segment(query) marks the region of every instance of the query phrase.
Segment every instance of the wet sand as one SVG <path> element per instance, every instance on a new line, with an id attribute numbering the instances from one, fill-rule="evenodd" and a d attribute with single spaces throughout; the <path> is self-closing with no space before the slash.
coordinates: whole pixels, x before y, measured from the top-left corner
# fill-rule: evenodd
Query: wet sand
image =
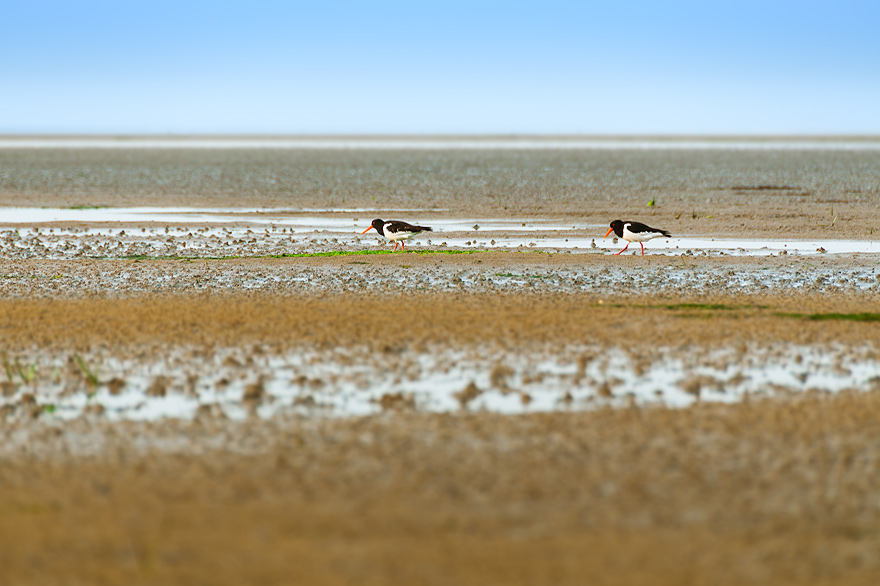
<path id="1" fill-rule="evenodd" d="M 879 469 L 878 396 L 876 392 L 749 402 L 732 406 L 704 404 L 684 410 L 621 409 L 519 416 L 391 414 L 357 419 L 273 419 L 268 421 L 137 424 L 112 424 L 86 419 L 60 425 L 7 425 L 2 428 L 3 467 L 0 472 L 0 578 L 4 583 L 281 584 L 299 583 L 548 584 L 615 584 L 875 584 L 880 571 L 876 488 Z"/>
<path id="2" fill-rule="evenodd" d="M 86 350 L 104 345 L 116 353 L 138 352 L 142 347 L 167 347 L 171 345 L 200 348 L 261 345 L 279 352 L 305 345 L 319 347 L 364 346 L 372 350 L 430 344 L 456 345 L 517 346 L 546 341 L 562 345 L 588 341 L 607 346 L 620 345 L 641 351 L 664 345 L 726 346 L 740 342 L 835 343 L 850 345 L 878 340 L 874 322 L 844 319 L 812 320 L 794 316 L 880 314 L 880 297 L 875 293 L 772 293 L 729 296 L 636 295 L 620 296 L 542 291 L 540 284 L 520 292 L 412 292 L 397 295 L 386 291 L 353 293 L 276 295 L 274 290 L 234 294 L 174 293 L 173 288 L 117 299 L 92 294 L 81 298 L 0 299 L 0 328 L 8 349 L 45 348 Z"/>
<path id="3" fill-rule="evenodd" d="M 697 401 L 685 409 L 643 406 L 630 400 L 611 408 L 613 398 L 545 413 L 505 416 L 463 407 L 448 414 L 430 414 L 391 396 L 375 416 L 335 418 L 291 412 L 231 421 L 218 409 L 199 412 L 193 420 L 166 419 L 153 423 L 113 422 L 95 408 L 70 421 L 57 419 L 31 399 L 20 398 L 1 426 L 0 504 L 0 578 L 4 583 L 55 582 L 182 584 L 196 580 L 214 584 L 263 583 L 581 583 L 587 574 L 606 584 L 874 584 L 880 573 L 876 488 L 880 473 L 878 418 L 880 384 L 838 392 L 784 392 L 727 405 Z M 88 295 L 76 298 L 7 299 L 0 303 L 0 328 L 7 350 L 37 348 L 63 357 L 74 352 L 153 357 L 186 347 L 191 356 L 210 355 L 225 347 L 242 348 L 239 370 L 256 373 L 263 356 L 303 348 L 367 347 L 369 359 L 395 365 L 396 354 L 407 350 L 501 346 L 525 354 L 584 341 L 611 349 L 627 338 L 644 340 L 628 346 L 633 355 L 649 360 L 659 339 L 687 354 L 695 349 L 788 344 L 877 348 L 877 323 L 843 320 L 817 321 L 790 317 L 791 312 L 880 312 L 880 302 L 864 293 L 700 298 L 642 297 L 622 301 L 573 293 L 363 293 L 359 295 L 177 294 L 167 292 L 116 298 Z M 74 363 L 65 375 L 80 380 L 81 392 L 93 392 Z M 269 397 L 244 393 L 241 402 L 258 404 Z"/>
<path id="4" fill-rule="evenodd" d="M 879 427 L 880 285 L 876 253 L 754 256 L 651 255 L 518 251 L 279 258 L 239 236 L 220 246 L 230 258 L 173 257 L 94 250 L 114 244 L 112 236 L 98 242 L 66 225 L 61 253 L 47 234 L 8 235 L 0 246 L 0 335 L 5 376 L 0 395 L 0 583 L 277 584 L 302 583 L 542 584 L 875 584 L 880 578 Z M 825 238 L 871 239 L 879 190 L 877 152 L 492 152 L 131 151 L 0 150 L 0 203 L 22 206 L 108 205 L 123 206 L 445 208 L 426 217 L 564 218 L 599 225 L 627 213 L 677 232 L 736 237 L 818 233 Z M 193 408 L 138 422 L 149 406 L 177 401 Z M 346 393 L 362 401 L 367 414 L 355 416 L 346 404 L 320 405 Z M 517 415 L 498 414 L 513 400 Z M 446 405 L 426 400 L 443 391 Z"/>
<path id="5" fill-rule="evenodd" d="M 875 208 L 880 202 L 880 151 L 627 149 L 613 150 L 378 150 L 238 149 L 0 149 L 0 206 L 86 206 L 234 207 L 292 209 L 357 208 L 383 212 L 399 209 L 443 209 L 441 213 L 420 215 L 419 220 L 439 217 L 553 217 L 605 226 L 615 218 L 640 220 L 660 225 L 678 235 L 709 235 L 730 237 L 867 238 L 877 229 Z"/>

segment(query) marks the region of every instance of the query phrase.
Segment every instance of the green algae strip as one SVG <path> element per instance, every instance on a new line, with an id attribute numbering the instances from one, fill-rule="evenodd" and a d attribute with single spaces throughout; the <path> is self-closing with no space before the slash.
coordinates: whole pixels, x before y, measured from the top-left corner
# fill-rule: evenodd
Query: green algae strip
<path id="1" fill-rule="evenodd" d="M 711 304 L 689 303 L 681 303 L 677 304 L 654 306 L 671 310 L 688 309 L 713 310 L 734 310 L 738 308 L 736 307 L 724 304 Z"/>
<path id="2" fill-rule="evenodd" d="M 860 313 L 819 313 L 815 314 L 787 313 L 779 312 L 775 314 L 779 317 L 784 317 L 798 319 L 804 319 L 814 321 L 825 321 L 834 320 L 847 321 L 870 322 L 880 321 L 880 313 L 870 313 L 866 312 Z"/>
<path id="3" fill-rule="evenodd" d="M 364 250 L 360 251 L 335 251 L 311 253 L 288 253 L 277 255 L 270 255 L 266 257 L 254 257 L 257 258 L 294 258 L 352 256 L 370 255 L 409 254 L 427 255 L 438 254 L 473 254 L 487 251 L 481 250 L 410 250 L 398 252 L 393 252 L 389 250 Z"/>

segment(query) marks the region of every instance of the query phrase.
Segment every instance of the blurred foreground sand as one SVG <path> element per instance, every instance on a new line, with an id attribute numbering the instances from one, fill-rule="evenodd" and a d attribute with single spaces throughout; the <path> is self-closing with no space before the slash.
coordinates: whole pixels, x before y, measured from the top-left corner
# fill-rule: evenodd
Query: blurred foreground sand
<path id="1" fill-rule="evenodd" d="M 851 390 L 839 394 L 805 393 L 728 405 L 701 403 L 683 410 L 636 407 L 514 416 L 481 413 L 428 414 L 392 406 L 377 416 L 335 419 L 289 416 L 236 422 L 216 417 L 151 423 L 109 422 L 94 414 L 66 422 L 44 417 L 0 423 L 0 583 L 267 584 L 449 584 L 875 584 L 880 576 L 880 507 L 876 491 L 880 475 L 880 390 Z M 845 295 L 715 298 L 732 310 L 658 305 L 649 297 L 618 304 L 594 304 L 581 295 L 517 294 L 465 294 L 296 296 L 280 298 L 260 294 L 23 300 L 0 301 L 0 327 L 7 350 L 31 345 L 68 351 L 102 345 L 119 353 L 162 352 L 181 344 L 209 352 L 224 345 L 259 346 L 272 353 L 307 340 L 312 345 L 368 345 L 382 361 L 388 342 L 372 334 L 387 331 L 397 345 L 485 343 L 515 345 L 583 340 L 614 346 L 623 333 L 667 341 L 685 352 L 690 344 L 747 344 L 766 341 L 857 344 L 878 340 L 875 322 L 794 320 L 784 312 L 878 311 L 877 303 Z M 650 353 L 651 342 L 632 349 Z"/>

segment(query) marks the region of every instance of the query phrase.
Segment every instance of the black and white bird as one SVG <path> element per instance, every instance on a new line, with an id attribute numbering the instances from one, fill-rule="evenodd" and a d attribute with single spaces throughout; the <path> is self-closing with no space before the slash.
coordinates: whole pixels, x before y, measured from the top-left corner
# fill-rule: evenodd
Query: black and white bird
<path id="1" fill-rule="evenodd" d="M 644 255 L 644 247 L 643 242 L 656 238 L 667 237 L 671 236 L 669 232 L 665 230 L 652 228 L 644 224 L 637 222 L 616 220 L 610 223 L 610 227 L 603 239 L 610 235 L 613 231 L 617 237 L 627 241 L 626 247 L 614 255 L 618 255 L 626 250 L 631 242 L 639 242 L 641 249 L 641 254 Z"/>
<path id="2" fill-rule="evenodd" d="M 384 221 L 380 219 L 376 219 L 372 221 L 372 225 L 360 234 L 366 234 L 369 230 L 374 229 L 386 238 L 394 242 L 394 248 L 391 252 L 395 252 L 399 243 L 402 250 L 405 250 L 404 241 L 421 232 L 430 232 L 433 228 L 422 226 L 416 226 L 400 221 Z"/>

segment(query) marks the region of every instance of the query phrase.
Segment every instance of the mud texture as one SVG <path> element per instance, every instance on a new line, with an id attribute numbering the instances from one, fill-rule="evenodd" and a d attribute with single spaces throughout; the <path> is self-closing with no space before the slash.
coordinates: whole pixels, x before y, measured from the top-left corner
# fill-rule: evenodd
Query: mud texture
<path id="1" fill-rule="evenodd" d="M 277 236 L 219 234 L 213 245 L 231 258 L 201 258 L 184 250 L 185 236 L 206 226 L 184 226 L 162 254 L 105 236 L 89 235 L 81 225 L 4 231 L 0 264 L 0 563 L 0 584 L 665 584 L 870 585 L 880 583 L 880 416 L 878 259 L 875 254 L 751 257 L 683 255 L 613 256 L 609 253 L 488 252 L 273 258 L 286 244 Z M 878 151 L 619 150 L 612 151 L 0 150 L 0 206 L 150 206 L 284 208 L 367 208 L 373 211 L 430 208 L 421 218 L 563 218 L 573 226 L 635 218 L 682 235 L 873 240 L 880 194 Z M 690 400 L 683 409 L 644 404 L 636 392 L 622 393 L 624 374 L 608 356 L 626 357 L 628 384 L 676 359 L 688 368 L 679 390 Z M 480 371 L 456 386 L 449 412 L 432 413 L 409 391 L 422 357 L 443 359 L 432 378 L 465 362 Z M 144 405 L 190 400 L 193 417 L 145 422 L 113 417 L 112 405 L 137 390 Z M 334 377 L 368 398 L 371 416 L 330 416 L 316 402 L 334 399 Z M 489 413 L 483 401 L 490 393 L 518 402 L 522 415 Z M 298 245 L 324 252 L 337 244 L 320 233 Z M 297 390 L 288 409 L 263 410 L 290 388 Z M 548 412 L 530 412 L 542 384 L 550 397 Z M 785 386 L 760 376 L 787 370 Z M 208 398 L 231 389 L 234 395 L 225 405 Z M 279 358 L 294 365 L 275 381 Z M 374 393 L 385 376 L 400 386 Z M 66 417 L 55 400 L 75 402 Z"/>
<path id="2" fill-rule="evenodd" d="M 874 584 L 880 575 L 876 488 L 880 475 L 878 390 L 854 390 L 836 394 L 812 393 L 727 405 L 697 404 L 688 409 L 624 408 L 512 416 L 466 412 L 438 416 L 391 405 L 382 415 L 339 419 L 287 416 L 237 422 L 214 416 L 143 424 L 106 421 L 96 410 L 70 422 L 44 415 L 1 423 L 0 520 L 0 579 L 5 583 L 265 583 L 582 583 L 587 574 L 606 584 Z M 400 346 L 490 344 L 527 348 L 585 340 L 613 347 L 623 338 L 670 340 L 686 353 L 692 344 L 829 343 L 860 346 L 877 340 L 876 323 L 846 320 L 808 320 L 779 313 L 878 312 L 878 305 L 859 296 L 747 297 L 676 301 L 642 298 L 626 304 L 598 303 L 575 294 L 500 295 L 457 293 L 396 296 L 365 294 L 358 296 L 140 296 L 132 298 L 8 299 L 0 307 L 0 327 L 7 347 L 87 351 L 97 345 L 118 353 L 155 355 L 180 345 L 206 352 L 229 345 L 270 353 L 307 342 L 310 347 L 367 345 L 381 358 L 397 351 L 374 332 L 387 332 Z M 650 353 L 650 342 L 633 350 Z"/>
<path id="3" fill-rule="evenodd" d="M 405 253 L 302 258 L 136 259 L 4 260 L 0 266 L 0 294 L 8 298 L 140 297 L 165 294 L 182 295 L 265 293 L 277 296 L 349 293 L 403 295 L 437 292 L 512 293 L 582 293 L 589 299 L 604 298 L 763 295 L 806 297 L 813 295 L 842 294 L 841 298 L 874 299 L 880 291 L 880 266 L 874 254 L 859 254 L 812 257 L 777 256 L 760 258 L 645 255 L 622 257 L 607 255 L 502 251 L 462 253 Z"/>
<path id="4" fill-rule="evenodd" d="M 124 299 L 93 298 L 75 299 L 0 299 L 0 333 L 8 350 L 30 348 L 86 351 L 100 346 L 121 354 L 181 346 L 209 351 L 215 348 L 260 346 L 266 351 L 280 352 L 303 347 L 330 348 L 354 346 L 380 351 L 386 348 L 418 347 L 433 344 L 456 346 L 480 345 L 524 348 L 536 343 L 567 344 L 589 342 L 607 346 L 630 345 L 633 350 L 649 351 L 654 346 L 723 346 L 752 343 L 831 344 L 855 345 L 879 341 L 877 326 L 873 320 L 809 319 L 812 314 L 880 315 L 880 300 L 855 296 L 746 296 L 691 299 L 667 296 L 642 297 L 616 303 L 612 297 L 546 293 L 506 294 L 451 292 L 388 296 L 372 293 L 278 297 L 264 293 L 229 295 L 179 295 L 165 294 Z"/>
<path id="5" fill-rule="evenodd" d="M 880 231 L 875 212 L 880 199 L 880 151 L 723 150 L 501 151 L 313 150 L 60 149 L 54 150 L 0 149 L 0 206 L 157 206 L 281 208 L 285 209 L 356 208 L 383 211 L 399 209 L 438 209 L 442 217 L 556 217 L 604 225 L 616 218 L 639 220 L 666 228 L 674 234 L 758 237 L 870 238 L 873 229 Z"/>

